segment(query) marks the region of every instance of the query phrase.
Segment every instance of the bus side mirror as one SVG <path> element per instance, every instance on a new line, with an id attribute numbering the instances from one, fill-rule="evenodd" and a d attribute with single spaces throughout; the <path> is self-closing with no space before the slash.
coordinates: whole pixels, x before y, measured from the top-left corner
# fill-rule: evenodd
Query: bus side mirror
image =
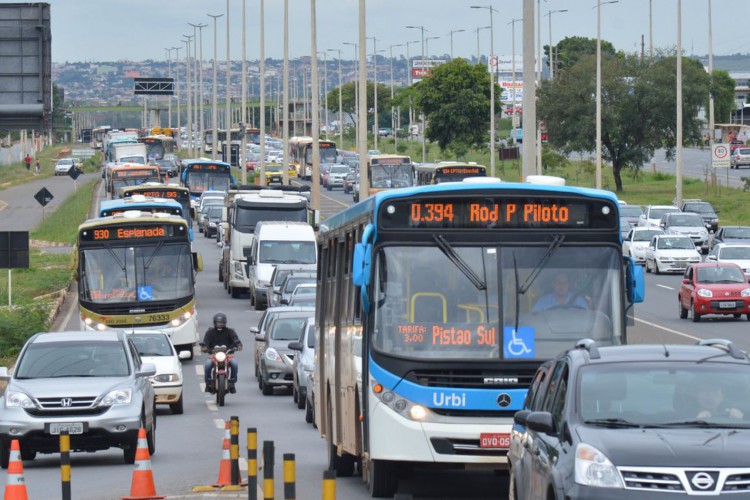
<path id="1" fill-rule="evenodd" d="M 644 271 L 642 267 L 636 264 L 632 257 L 626 257 L 624 258 L 626 265 L 626 278 L 627 298 L 629 303 L 640 303 L 644 301 L 645 295 L 645 288 Z"/>
<path id="2" fill-rule="evenodd" d="M 194 269 L 198 272 L 204 271 L 203 270 L 203 262 L 202 255 L 199 254 L 193 251 L 192 255 L 193 259 L 193 263 Z"/>
<path id="3" fill-rule="evenodd" d="M 357 243 L 355 246 L 352 264 L 352 281 L 355 286 L 368 286 L 370 283 L 370 277 L 372 250 L 372 245 L 367 243 Z"/>
<path id="4" fill-rule="evenodd" d="M 71 266 L 73 273 L 73 277 L 77 282 L 78 278 L 78 256 L 77 247 L 74 247 L 73 250 L 71 258 Z"/>

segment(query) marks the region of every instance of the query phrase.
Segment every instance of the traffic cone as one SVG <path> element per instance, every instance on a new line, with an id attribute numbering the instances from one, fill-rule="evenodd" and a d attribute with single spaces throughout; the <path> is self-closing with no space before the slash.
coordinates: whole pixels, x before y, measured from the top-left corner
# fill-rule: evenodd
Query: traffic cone
<path id="1" fill-rule="evenodd" d="M 166 497 L 156 495 L 153 476 L 148 448 L 148 444 L 145 429 L 141 428 L 139 431 L 137 447 L 135 458 L 135 467 L 132 478 L 130 497 L 120 497 L 124 500 L 140 500 L 163 499 Z"/>
<path id="2" fill-rule="evenodd" d="M 221 487 L 233 484 L 232 483 L 231 468 L 231 459 L 230 452 L 231 442 L 230 421 L 225 421 L 225 431 L 222 446 L 222 456 L 220 462 L 220 467 L 217 482 L 213 484 L 213 487 Z"/>
<path id="3" fill-rule="evenodd" d="M 4 494 L 4 500 L 28 500 L 28 496 L 25 481 L 23 474 L 23 467 L 20 455 L 20 446 L 18 440 L 12 440 L 10 450 L 9 462 L 7 470 L 7 477 L 6 486 Z"/>

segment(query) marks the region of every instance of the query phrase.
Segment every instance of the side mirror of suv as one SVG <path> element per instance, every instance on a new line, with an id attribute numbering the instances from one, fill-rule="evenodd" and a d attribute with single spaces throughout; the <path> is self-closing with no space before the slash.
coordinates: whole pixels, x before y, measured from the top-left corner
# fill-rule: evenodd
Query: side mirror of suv
<path id="1" fill-rule="evenodd" d="M 290 342 L 288 345 L 289 350 L 302 351 L 302 344 L 299 342 Z"/>
<path id="2" fill-rule="evenodd" d="M 555 432 L 554 418 L 550 412 L 531 412 L 526 419 L 526 424 L 529 429 L 546 434 L 554 434 Z"/>
<path id="3" fill-rule="evenodd" d="M 139 371 L 136 372 L 136 377 L 150 377 L 156 375 L 156 366 L 152 363 L 144 363 Z"/>
<path id="4" fill-rule="evenodd" d="M 522 426 L 526 426 L 528 417 L 532 412 L 529 410 L 522 410 L 515 413 L 514 418 L 514 423 Z"/>

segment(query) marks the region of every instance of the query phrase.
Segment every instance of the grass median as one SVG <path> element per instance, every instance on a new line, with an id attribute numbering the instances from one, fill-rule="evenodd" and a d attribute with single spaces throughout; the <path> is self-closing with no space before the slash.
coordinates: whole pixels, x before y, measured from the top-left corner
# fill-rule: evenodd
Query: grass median
<path id="1" fill-rule="evenodd" d="M 55 253 L 38 248 L 32 248 L 30 252 L 30 264 L 28 269 L 12 270 L 12 307 L 8 305 L 8 272 L 0 272 L 0 344 L 0 364 L 13 358 L 31 334 L 49 329 L 48 319 L 61 291 L 67 288 L 72 279 L 71 256 L 69 252 Z M 79 187 L 77 191 L 48 216 L 42 225 L 31 233 L 29 238 L 70 244 L 74 243 L 78 225 L 87 219 L 95 188 L 97 183 L 95 178 Z"/>
<path id="2" fill-rule="evenodd" d="M 30 171 L 26 169 L 25 164 L 22 160 L 18 162 L 5 166 L 0 167 L 0 190 L 6 189 L 13 186 L 25 183 L 38 178 L 50 177 L 54 176 L 54 168 L 59 158 L 70 156 L 73 148 L 81 148 L 81 144 L 60 144 L 45 148 L 37 154 L 32 162 Z M 101 163 L 101 153 L 97 151 L 94 156 L 83 161 L 83 169 L 85 173 L 92 173 L 97 171 L 98 167 Z M 40 161 L 41 172 L 40 176 L 36 176 L 34 164 L 36 160 Z"/>

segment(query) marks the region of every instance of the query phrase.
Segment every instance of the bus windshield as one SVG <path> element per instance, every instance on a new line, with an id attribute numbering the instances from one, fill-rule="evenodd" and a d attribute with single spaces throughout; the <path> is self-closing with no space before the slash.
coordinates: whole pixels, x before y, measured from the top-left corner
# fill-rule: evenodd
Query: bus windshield
<path id="1" fill-rule="evenodd" d="M 118 158 L 118 162 L 121 163 L 144 164 L 145 164 L 145 159 L 144 157 L 140 155 L 135 155 L 137 156 L 123 156 Z"/>
<path id="2" fill-rule="evenodd" d="M 158 181 L 158 177 L 154 176 L 148 176 L 150 177 L 134 178 L 136 177 L 122 178 L 112 179 L 112 193 L 114 194 L 119 193 L 121 188 L 129 186 L 136 186 L 148 182 Z"/>
<path id="3" fill-rule="evenodd" d="M 134 247 L 117 247 L 107 246 L 96 248 L 87 248 L 81 251 L 81 299 L 97 303 L 143 302 L 178 299 L 193 296 L 193 266 L 190 245 L 185 243 L 164 245 L 156 243 Z"/>
<path id="4" fill-rule="evenodd" d="M 371 188 L 400 188 L 413 186 L 414 182 L 411 165 L 405 164 L 403 165 L 373 165 L 370 167 L 371 183 Z"/>
<path id="5" fill-rule="evenodd" d="M 582 338 L 592 338 L 602 345 L 617 344 L 624 335 L 621 323 L 623 298 L 621 259 L 615 247 L 584 248 L 533 246 L 496 247 L 456 246 L 447 252 L 435 247 L 385 246 L 377 254 L 374 308 L 373 348 L 381 352 L 402 357 L 426 359 L 476 359 L 550 358 Z"/>
<path id="6" fill-rule="evenodd" d="M 337 157 L 337 152 L 336 148 L 320 148 L 320 163 L 336 163 Z M 308 164 L 312 164 L 312 145 L 306 148 L 305 155 L 305 162 Z"/>
<path id="7" fill-rule="evenodd" d="M 186 185 L 189 186 L 191 192 L 196 193 L 202 192 L 207 190 L 228 191 L 232 177 L 227 173 L 223 173 L 200 171 L 190 171 L 188 170 L 186 174 Z"/>

